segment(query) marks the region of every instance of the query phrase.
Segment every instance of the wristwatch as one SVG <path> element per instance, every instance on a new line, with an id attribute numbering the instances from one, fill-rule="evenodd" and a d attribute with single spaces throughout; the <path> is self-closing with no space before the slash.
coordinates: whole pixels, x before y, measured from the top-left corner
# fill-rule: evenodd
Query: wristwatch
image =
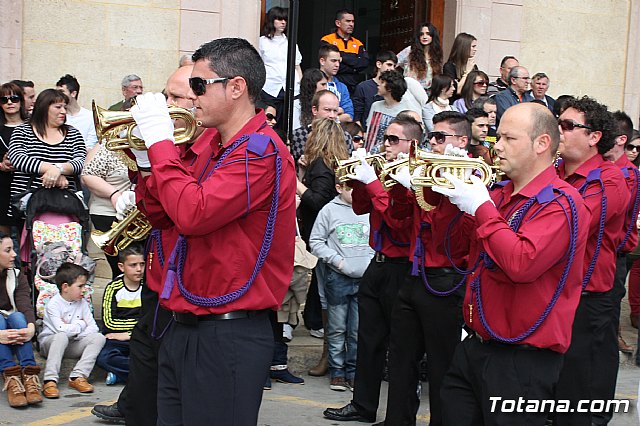
<path id="1" fill-rule="evenodd" d="M 65 174 L 64 173 L 64 168 L 62 164 L 54 163 L 53 162 L 53 166 L 54 166 L 59 170 L 61 175 Z"/>

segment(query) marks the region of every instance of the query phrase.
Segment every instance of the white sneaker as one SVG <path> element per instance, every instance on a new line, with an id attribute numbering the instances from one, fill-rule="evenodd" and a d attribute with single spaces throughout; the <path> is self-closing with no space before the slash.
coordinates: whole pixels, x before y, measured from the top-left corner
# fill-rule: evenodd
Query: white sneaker
<path id="1" fill-rule="evenodd" d="M 283 326 L 283 340 L 287 341 L 285 342 L 290 342 L 293 338 L 292 334 L 293 330 L 292 326 L 286 323 Z"/>
<path id="2" fill-rule="evenodd" d="M 316 338 L 323 339 L 324 337 L 324 328 L 322 328 L 318 330 L 310 330 L 310 332 L 309 332 L 311 336 Z"/>

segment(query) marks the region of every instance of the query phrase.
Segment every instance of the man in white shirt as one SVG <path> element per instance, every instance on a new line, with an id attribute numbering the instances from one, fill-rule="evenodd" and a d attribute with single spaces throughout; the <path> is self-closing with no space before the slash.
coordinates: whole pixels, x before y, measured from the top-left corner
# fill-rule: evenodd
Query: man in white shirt
<path id="1" fill-rule="evenodd" d="M 69 102 L 67 108 L 66 124 L 70 125 L 79 130 L 83 137 L 88 151 L 98 143 L 92 113 L 87 109 L 80 106 L 77 100 L 80 88 L 79 84 L 76 78 L 70 74 L 66 74 L 58 80 L 55 87 L 69 97 Z"/>

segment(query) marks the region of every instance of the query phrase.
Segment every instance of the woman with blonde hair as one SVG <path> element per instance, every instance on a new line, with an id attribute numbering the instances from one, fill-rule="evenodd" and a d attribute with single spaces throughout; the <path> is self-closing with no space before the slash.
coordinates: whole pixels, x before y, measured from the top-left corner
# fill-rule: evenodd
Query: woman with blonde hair
<path id="1" fill-rule="evenodd" d="M 306 164 L 306 168 L 303 179 L 297 183 L 297 193 L 301 198 L 299 213 L 301 235 L 309 251 L 309 238 L 314 224 L 320 210 L 338 194 L 335 185 L 334 163 L 335 159 L 347 159 L 349 155 L 344 132 L 340 125 L 330 118 L 320 118 L 313 121 L 311 133 L 305 145 L 304 156 Z M 325 337 L 324 330 L 327 321 L 326 300 L 324 300 L 323 273 L 324 271 L 320 261 L 318 265 L 314 268 L 305 306 L 304 321 L 312 336 L 321 338 Z M 309 370 L 309 374 L 313 376 L 324 376 L 328 371 L 327 356 L 327 343 L 325 338 L 322 356 L 317 366 Z"/>

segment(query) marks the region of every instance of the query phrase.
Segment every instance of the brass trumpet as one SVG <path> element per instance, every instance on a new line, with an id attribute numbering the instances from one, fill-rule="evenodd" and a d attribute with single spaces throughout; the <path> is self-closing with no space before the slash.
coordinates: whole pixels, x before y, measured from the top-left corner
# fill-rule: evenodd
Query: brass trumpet
<path id="1" fill-rule="evenodd" d="M 344 160 L 340 160 L 336 158 L 335 161 L 336 165 L 334 169 L 335 174 L 340 183 L 345 183 L 352 179 L 348 176 L 355 174 L 355 167 L 361 164 L 361 160 L 358 158 L 351 158 Z M 375 169 L 377 174 L 383 168 L 386 162 L 384 155 L 380 154 L 370 154 L 365 157 L 365 160 Z"/>
<path id="2" fill-rule="evenodd" d="M 398 182 L 390 175 L 397 174 L 400 168 L 404 167 L 409 165 L 409 159 L 405 157 L 405 158 L 398 159 L 384 164 L 381 169 L 378 176 L 381 182 L 384 189 L 388 190 Z"/>
<path id="3" fill-rule="evenodd" d="M 121 221 L 114 223 L 109 231 L 103 232 L 96 230 L 92 231 L 91 237 L 96 246 L 102 250 L 106 255 L 115 256 L 134 242 L 145 239 L 151 231 L 152 227 L 147 218 L 137 208 L 133 208 Z"/>
<path id="4" fill-rule="evenodd" d="M 115 151 L 130 148 L 138 150 L 145 150 L 147 149 L 143 140 L 133 134 L 133 130 L 137 126 L 130 111 L 110 111 L 96 105 L 94 100 L 92 104 L 93 116 L 98 140 L 106 139 L 105 145 L 108 150 Z M 172 119 L 182 119 L 187 125 L 183 128 L 175 128 L 174 133 L 175 143 L 180 144 L 185 143 L 190 141 L 196 132 L 197 126 L 195 118 L 189 110 L 174 106 L 168 106 L 169 114 Z M 124 137 L 119 135 L 125 131 Z"/>

